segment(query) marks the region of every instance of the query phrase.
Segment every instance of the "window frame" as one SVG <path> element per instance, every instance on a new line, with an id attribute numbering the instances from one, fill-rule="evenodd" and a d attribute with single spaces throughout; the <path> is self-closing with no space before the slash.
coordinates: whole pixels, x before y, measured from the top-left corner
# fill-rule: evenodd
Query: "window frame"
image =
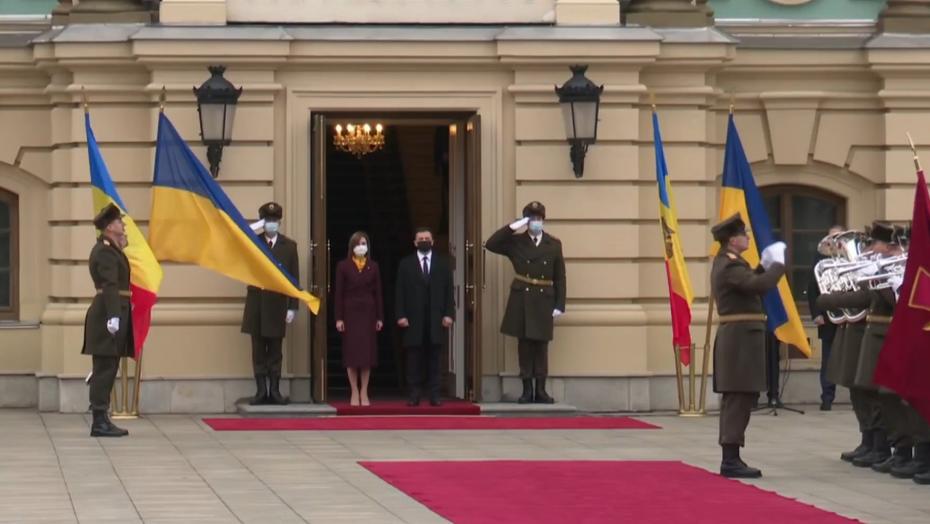
<path id="1" fill-rule="evenodd" d="M 19 244 L 19 198 L 17 194 L 0 187 L 0 201 L 7 205 L 10 211 L 10 302 L 10 306 L 0 305 L 0 321 L 18 321 L 20 312 L 19 287 L 19 261 L 20 257 Z"/>
<path id="2" fill-rule="evenodd" d="M 847 215 L 847 199 L 841 195 L 816 187 L 798 184 L 776 184 L 758 187 L 764 202 L 768 197 L 780 197 L 778 210 L 780 223 L 778 229 L 780 239 L 787 244 L 786 259 L 788 266 L 786 273 L 790 287 L 792 286 L 793 272 L 798 266 L 792 264 L 795 248 L 793 239 L 795 232 L 792 204 L 795 196 L 813 198 L 829 202 L 836 206 L 833 224 L 845 224 Z M 795 294 L 794 299 L 799 312 L 805 317 L 809 317 L 810 313 L 809 304 L 804 294 Z"/>

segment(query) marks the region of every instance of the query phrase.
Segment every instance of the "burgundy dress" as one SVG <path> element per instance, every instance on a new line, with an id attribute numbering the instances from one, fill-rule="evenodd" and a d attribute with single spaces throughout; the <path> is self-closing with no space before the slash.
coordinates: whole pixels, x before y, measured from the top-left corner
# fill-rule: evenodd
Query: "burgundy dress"
<path id="1" fill-rule="evenodd" d="M 369 259 L 360 272 L 352 259 L 348 258 L 337 263 L 335 283 L 335 308 L 336 320 L 342 320 L 346 326 L 342 336 L 343 366 L 350 368 L 372 368 L 377 366 L 378 354 L 376 321 L 384 321 L 381 280 L 377 263 Z"/>

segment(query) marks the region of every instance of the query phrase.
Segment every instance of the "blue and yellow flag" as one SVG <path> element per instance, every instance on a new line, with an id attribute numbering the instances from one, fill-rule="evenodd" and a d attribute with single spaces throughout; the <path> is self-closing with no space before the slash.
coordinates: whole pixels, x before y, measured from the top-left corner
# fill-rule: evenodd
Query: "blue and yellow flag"
<path id="1" fill-rule="evenodd" d="M 681 244 L 680 233 L 667 167 L 657 113 L 653 111 L 654 142 L 656 163 L 656 173 L 659 199 L 660 221 L 664 243 L 664 254 L 668 286 L 673 336 L 673 344 L 680 348 L 680 357 L 683 365 L 690 365 L 691 353 L 691 337 L 690 328 L 692 315 L 690 310 L 694 295 Z"/>
<path id="2" fill-rule="evenodd" d="M 741 143 L 732 113 L 728 122 L 719 216 L 721 220 L 738 212 L 746 225 L 747 231 L 751 231 L 749 249 L 741 255 L 753 268 L 759 265 L 761 251 L 778 241 L 773 234 L 764 204 L 753 177 L 750 165 Z M 786 278 L 782 277 L 776 289 L 769 291 L 763 298 L 763 304 L 767 317 L 768 330 L 773 331 L 780 341 L 795 347 L 807 356 L 811 357 L 811 349 Z M 720 245 L 715 244 L 713 251 L 718 249 Z"/>
<path id="3" fill-rule="evenodd" d="M 314 314 L 318 313 L 320 299 L 300 289 L 298 283 L 275 258 L 265 243 L 260 241 L 220 186 L 213 179 L 165 115 L 161 112 L 159 119 L 153 188 L 153 199 L 149 230 L 149 242 L 158 259 L 193 264 L 207 268 L 243 283 L 299 299 L 305 303 Z"/>

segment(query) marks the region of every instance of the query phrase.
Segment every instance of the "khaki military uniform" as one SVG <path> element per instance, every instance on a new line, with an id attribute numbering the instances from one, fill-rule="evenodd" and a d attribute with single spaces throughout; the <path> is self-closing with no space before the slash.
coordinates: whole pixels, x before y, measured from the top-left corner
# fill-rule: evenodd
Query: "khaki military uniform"
<path id="1" fill-rule="evenodd" d="M 123 251 L 106 238 L 100 237 L 94 246 L 89 257 L 89 269 L 96 293 L 86 314 L 85 321 L 82 353 L 92 355 L 93 369 L 90 381 L 90 402 L 92 410 L 105 411 L 109 408 L 110 393 L 114 383 L 120 358 L 134 355 L 134 342 L 130 298 L 130 267 L 129 262 Z M 119 318 L 119 331 L 111 335 L 107 328 L 107 322 L 112 318 Z"/>
<path id="2" fill-rule="evenodd" d="M 507 305 L 500 329 L 503 334 L 515 337 L 519 340 L 519 354 L 521 378 L 545 378 L 548 374 L 548 342 L 552 340 L 554 331 L 553 310 L 566 311 L 566 284 L 565 267 L 561 240 L 542 231 L 539 245 L 534 243 L 529 233 L 515 234 L 508 225 L 493 234 L 485 244 L 489 251 L 509 258 L 515 271 L 515 277 L 511 285 Z"/>
<path id="3" fill-rule="evenodd" d="M 766 376 L 765 339 L 766 327 L 761 296 L 777 286 L 779 280 L 786 272 L 783 264 L 773 264 L 767 272 L 760 267 L 755 270 L 739 255 L 727 249 L 722 249 L 714 259 L 712 268 L 711 285 L 721 323 L 716 334 L 714 349 L 714 391 L 722 393 L 719 441 L 721 445 L 743 445 L 751 411 L 759 393 L 767 389 Z"/>

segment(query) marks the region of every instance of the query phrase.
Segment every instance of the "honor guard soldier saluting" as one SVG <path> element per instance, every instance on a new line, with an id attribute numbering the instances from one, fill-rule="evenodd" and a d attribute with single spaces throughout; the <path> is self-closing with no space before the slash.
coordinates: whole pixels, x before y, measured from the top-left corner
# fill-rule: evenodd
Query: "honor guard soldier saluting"
<path id="1" fill-rule="evenodd" d="M 518 338 L 519 371 L 524 389 L 518 403 L 554 403 L 553 399 L 546 393 L 545 384 L 548 373 L 548 343 L 553 339 L 554 319 L 565 311 L 566 295 L 565 267 L 561 241 L 544 231 L 545 207 L 540 202 L 534 201 L 524 206 L 522 218 L 495 232 L 486 242 L 488 251 L 508 257 L 513 265 L 515 274 L 501 328 L 501 333 Z M 535 391 L 532 385 L 535 377 Z"/>
<path id="2" fill-rule="evenodd" d="M 784 260 L 785 244 L 777 241 L 762 252 L 762 265 L 754 270 L 741 255 L 751 245 L 744 224 L 738 213 L 718 223 L 712 229 L 713 238 L 722 245 L 712 264 L 711 285 L 719 315 L 719 322 L 714 347 L 714 391 L 722 394 L 720 418 L 719 443 L 722 448 L 721 476 L 735 478 L 756 478 L 762 475 L 760 470 L 748 466 L 740 459 L 740 449 L 745 443 L 745 431 L 749 423 L 751 411 L 761 392 L 767 390 L 765 347 L 766 321 L 760 296 L 775 287 L 785 272 Z"/>
<path id="3" fill-rule="evenodd" d="M 127 244 L 122 216 L 118 207 L 111 203 L 94 218 L 94 225 L 101 233 L 90 254 L 89 261 L 89 270 L 96 292 L 85 318 L 84 337 L 82 353 L 92 355 L 92 373 L 89 380 L 89 398 L 93 417 L 91 437 L 119 437 L 128 435 L 128 431 L 113 425 L 108 415 L 110 397 L 117 373 L 120 358 L 133 354 L 134 343 L 130 299 L 130 264 L 122 250 Z"/>
<path id="4" fill-rule="evenodd" d="M 241 328 L 241 333 L 251 334 L 253 368 L 257 389 L 256 395 L 251 399 L 250 404 L 286 404 L 287 400 L 280 394 L 279 387 L 282 364 L 282 346 L 287 324 L 291 323 L 296 315 L 298 304 L 297 299 L 249 285 L 247 293 Z M 299 279 L 299 264 L 297 246 L 293 240 L 279 233 L 280 222 L 283 217 L 283 208 L 275 202 L 269 202 L 260 207 L 259 212 L 260 219 L 264 221 L 264 232 L 259 238 L 285 270 L 295 279 Z"/>

